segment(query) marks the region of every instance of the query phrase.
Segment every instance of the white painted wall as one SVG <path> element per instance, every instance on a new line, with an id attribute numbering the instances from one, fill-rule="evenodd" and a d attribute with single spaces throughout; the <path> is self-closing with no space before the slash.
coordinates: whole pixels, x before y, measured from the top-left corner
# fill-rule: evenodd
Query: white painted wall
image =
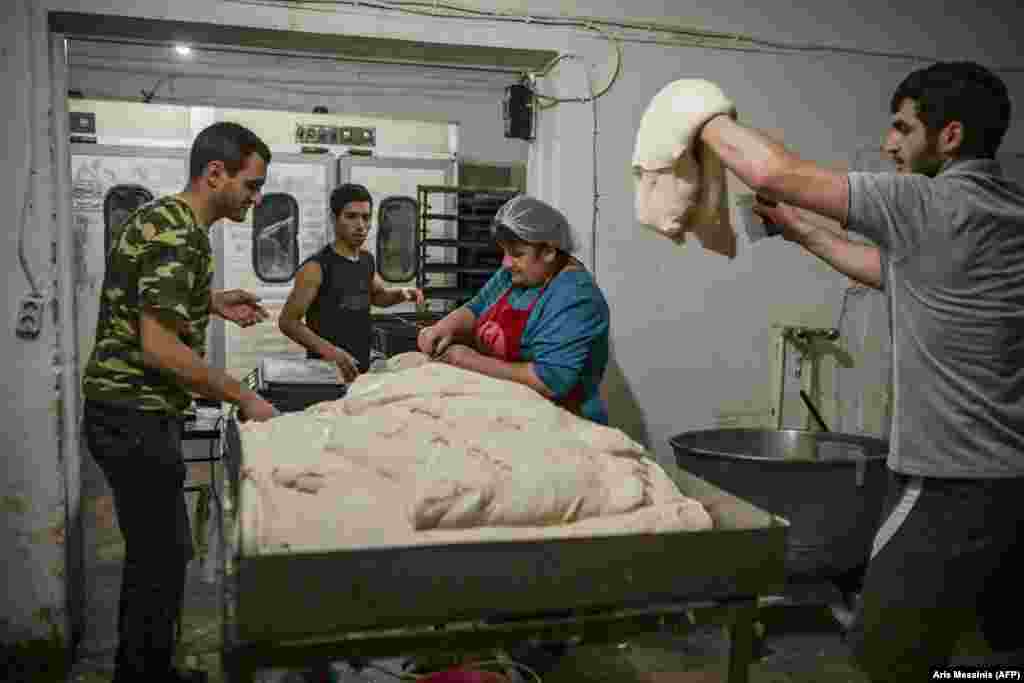
<path id="1" fill-rule="evenodd" d="M 920 61 L 827 53 L 776 55 L 627 44 L 624 76 L 599 103 L 599 185 L 601 194 L 596 271 L 612 308 L 615 362 L 610 383 L 612 420 L 649 444 L 663 460 L 672 456 L 665 439 L 677 432 L 714 423 L 719 411 L 759 409 L 767 400 L 768 326 L 773 321 L 834 324 L 844 281 L 794 248 L 778 242 L 749 245 L 741 235 L 737 259 L 731 262 L 692 246 L 681 248 L 634 228 L 629 164 L 635 127 L 649 98 L 670 79 L 699 75 L 716 81 L 735 99 L 743 121 L 781 132 L 797 152 L 828 163 L 847 162 L 856 148 L 875 142 L 885 126 L 889 92 Z M 0 527 L 8 588 L 2 601 L 2 638 L 9 639 L 47 634 L 38 610 L 61 611 L 64 597 L 60 548 L 46 536 L 63 502 L 53 411 L 53 328 L 48 326 L 43 341 L 27 344 L 4 337 L 0 379 L 8 408 L 2 437 L 3 517 Z M 1019 46 L 1009 29 L 1024 25 L 1024 9 L 1000 3 L 998 11 L 975 4 L 936 2 L 916 13 L 886 1 L 774 3 L 771 12 L 754 0 L 720 0 L 716 3 L 636 1 L 627 10 L 634 16 L 807 43 L 828 43 L 950 59 L 971 58 L 997 65 L 1020 65 Z M 609 48 L 603 41 L 567 29 L 377 15 L 364 8 L 357 12 L 311 11 L 225 1 L 16 0 L 3 28 L 4 92 L 25 93 L 29 44 L 44 65 L 45 38 L 41 19 L 30 33 L 23 28 L 26 6 L 258 27 L 360 34 L 430 41 L 514 47 L 529 46 L 581 53 L 597 66 L 599 83 L 609 72 Z M 590 105 L 557 106 L 542 117 L 539 140 L 531 148 L 531 191 L 558 204 L 583 233 L 588 233 L 592 214 Z M 8 162 L 0 172 L 0 199 L 6 207 L 18 207 L 25 182 L 25 144 L 29 128 L 24 98 L 8 96 L 0 106 L 6 117 Z M 52 236 L 49 157 L 43 147 L 33 188 L 36 200 L 27 254 L 40 273 L 48 267 Z M 539 12 L 622 16 L 621 3 L 605 0 L 543 4 L 523 1 L 496 4 Z M 1 267 L 8 275 L 7 320 L 12 321 L 15 297 L 26 289 L 17 264 L 13 223 L 7 223 Z M 544 86 L 565 93 L 584 94 L 580 66 L 567 63 Z M 47 111 L 45 71 L 41 71 L 32 114 L 38 121 Z M 1024 131 L 1019 114 L 1006 142 L 1007 149 L 1024 150 Z M 1019 72 L 1002 74 L 1019 103 L 1024 81 Z M 337 107 L 360 108 L 358 100 L 336 99 Z"/>

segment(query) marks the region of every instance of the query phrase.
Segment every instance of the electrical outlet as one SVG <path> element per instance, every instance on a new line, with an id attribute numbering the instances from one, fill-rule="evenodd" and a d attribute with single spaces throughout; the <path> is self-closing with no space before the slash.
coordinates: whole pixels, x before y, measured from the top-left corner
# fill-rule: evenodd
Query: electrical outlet
<path id="1" fill-rule="evenodd" d="M 361 127 L 343 126 L 338 129 L 338 139 L 339 143 L 344 145 L 367 146 L 375 146 L 376 142 L 375 127 Z"/>
<path id="2" fill-rule="evenodd" d="M 375 128 L 371 127 L 365 127 L 363 128 L 355 128 L 353 132 L 355 138 L 358 144 L 365 146 L 375 146 L 376 141 L 375 132 Z"/>
<path id="3" fill-rule="evenodd" d="M 15 322 L 15 332 L 17 337 L 24 339 L 34 339 L 38 337 L 42 328 L 45 306 L 45 300 L 43 296 L 29 293 L 23 296 L 19 304 Z"/>

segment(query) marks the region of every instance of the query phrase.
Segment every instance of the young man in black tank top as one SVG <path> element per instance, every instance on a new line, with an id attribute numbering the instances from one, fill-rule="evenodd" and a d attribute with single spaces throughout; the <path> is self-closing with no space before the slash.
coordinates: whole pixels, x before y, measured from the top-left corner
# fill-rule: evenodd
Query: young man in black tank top
<path id="1" fill-rule="evenodd" d="M 363 249 L 367 237 L 372 211 L 372 198 L 366 187 L 356 184 L 344 184 L 333 191 L 330 202 L 335 228 L 335 241 L 306 260 L 296 273 L 295 283 L 279 318 L 279 328 L 285 335 L 307 349 L 308 357 L 329 360 L 337 364 L 346 382 L 351 382 L 359 373 L 368 370 L 371 338 L 371 306 L 389 307 L 408 300 L 423 304 L 423 292 L 415 288 L 386 288 L 376 269 L 373 255 Z"/>

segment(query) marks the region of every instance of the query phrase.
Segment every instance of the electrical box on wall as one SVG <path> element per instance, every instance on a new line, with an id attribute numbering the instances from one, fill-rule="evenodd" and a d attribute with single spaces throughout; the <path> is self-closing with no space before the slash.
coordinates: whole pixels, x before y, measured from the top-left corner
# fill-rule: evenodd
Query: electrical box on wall
<path id="1" fill-rule="evenodd" d="M 96 114 L 92 112 L 69 112 L 69 131 L 72 143 L 89 142 L 96 142 Z"/>
<path id="2" fill-rule="evenodd" d="M 32 340 L 38 337 L 42 329 L 46 304 L 46 299 L 38 293 L 33 293 L 22 296 L 15 320 L 15 333 L 17 337 L 26 340 Z"/>
<path id="3" fill-rule="evenodd" d="M 526 84 L 517 84 L 506 88 L 503 104 L 503 114 L 505 126 L 505 137 L 527 140 L 533 140 L 533 126 L 534 104 L 533 93 Z"/>
<path id="4" fill-rule="evenodd" d="M 297 124 L 295 141 L 300 144 L 333 145 L 374 146 L 376 142 L 375 128 L 368 127 L 339 126 L 315 124 Z"/>

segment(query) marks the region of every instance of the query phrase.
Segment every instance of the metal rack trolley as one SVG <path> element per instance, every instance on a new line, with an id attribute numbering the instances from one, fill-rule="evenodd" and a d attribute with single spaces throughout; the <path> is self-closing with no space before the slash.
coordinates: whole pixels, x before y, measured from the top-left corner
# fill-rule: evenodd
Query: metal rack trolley
<path id="1" fill-rule="evenodd" d="M 495 261 L 494 254 L 497 250 L 489 234 L 490 224 L 499 207 L 518 193 L 516 188 L 494 188 L 469 186 L 419 185 L 416 190 L 419 209 L 420 250 L 417 283 L 428 299 L 443 299 L 460 303 L 472 297 L 491 274 L 500 267 L 500 255 Z M 432 247 L 454 249 L 456 253 L 455 260 L 433 261 L 428 259 L 427 249 Z M 437 237 L 431 226 L 438 222 L 456 222 L 456 237 Z M 455 286 L 441 286 L 429 284 L 427 277 L 431 275 L 456 275 Z M 442 197 L 445 210 L 437 210 L 438 196 Z M 454 207 L 454 213 L 447 212 Z"/>
<path id="2" fill-rule="evenodd" d="M 237 420 L 231 415 L 225 427 L 225 485 L 223 596 L 223 663 L 230 683 L 250 683 L 257 669 L 274 666 L 307 666 L 313 662 L 406 656 L 425 651 L 478 651 L 535 639 L 615 643 L 641 632 L 670 628 L 685 630 L 694 624 L 694 612 L 711 611 L 728 625 L 731 638 L 728 683 L 746 683 L 753 650 L 753 626 L 760 596 L 777 593 L 784 582 L 783 559 L 787 522 L 674 467 L 666 468 L 685 494 L 703 501 L 717 524 L 711 531 L 512 542 L 341 550 L 324 553 L 245 555 L 237 534 L 242 446 Z M 511 615 L 526 619 L 494 623 L 490 618 Z"/>

